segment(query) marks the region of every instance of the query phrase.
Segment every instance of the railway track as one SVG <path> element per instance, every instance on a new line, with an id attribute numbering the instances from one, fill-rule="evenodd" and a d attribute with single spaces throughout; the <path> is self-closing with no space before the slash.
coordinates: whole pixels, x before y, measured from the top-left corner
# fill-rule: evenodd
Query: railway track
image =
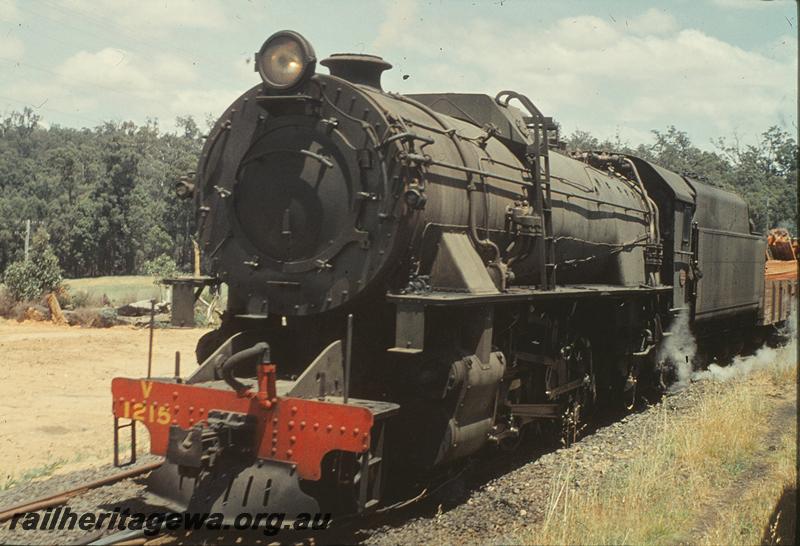
<path id="1" fill-rule="evenodd" d="M 13 518 L 13 515 L 28 512 L 34 512 L 58 506 L 65 504 L 68 500 L 89 490 L 104 486 L 149 472 L 159 467 L 163 463 L 159 462 L 150 463 L 126 470 L 88 483 L 84 485 L 64 490 L 54 494 L 38 498 L 32 501 L 18 504 L 5 508 L 0 511 L 0 523 L 3 523 Z"/>
<path id="2" fill-rule="evenodd" d="M 390 541 L 400 529 L 420 527 L 419 522 L 438 520 L 439 514 L 451 512 L 457 514 L 467 511 L 474 501 L 485 505 L 487 492 L 497 488 L 498 493 L 487 493 L 493 497 L 511 498 L 515 506 L 521 502 L 510 494 L 518 483 L 533 483 L 553 475 L 553 464 L 544 460 L 564 458 L 563 452 L 571 452 L 575 449 L 564 450 L 553 436 L 530 434 L 515 451 L 503 454 L 499 450 L 478 459 L 455 476 L 450 476 L 408 501 L 401 502 L 367 518 L 354 518 L 337 521 L 326 531 L 282 531 L 275 535 L 267 535 L 261 530 L 246 532 L 230 530 L 225 532 L 206 530 L 163 532 L 153 536 L 134 530 L 115 532 L 102 530 L 86 535 L 73 544 L 109 545 L 114 544 L 142 545 L 243 543 L 248 544 L 270 544 L 277 543 L 310 544 L 357 543 L 365 541 Z M 599 438 L 607 437 L 603 446 L 610 446 L 608 438 L 630 438 L 618 431 L 631 429 L 634 434 L 642 427 L 633 422 L 646 418 L 651 404 L 642 404 L 631 411 L 620 408 L 605 408 L 584 431 L 584 437 L 573 444 L 579 452 L 603 454 L 594 450 Z M 143 474 L 158 467 L 159 462 L 154 462 L 7 508 L 0 511 L 0 522 L 8 520 L 14 513 L 41 510 L 65 504 L 68 500 L 91 490 Z M 659 402 L 685 408 L 697 401 L 696 396 L 669 395 Z M 523 501 L 532 506 L 542 501 L 534 497 Z M 544 490 L 546 486 L 543 480 L 540 489 Z M 700 385 L 688 391 L 701 389 Z M 514 475 L 523 477 L 510 479 Z M 15 540 L 1 542 L 19 542 Z"/>
<path id="3" fill-rule="evenodd" d="M 529 434 L 517 449 L 509 452 L 493 451 L 475 459 L 468 465 L 436 482 L 412 497 L 398 501 L 366 517 L 350 516 L 336 521 L 327 529 L 319 531 L 307 531 L 283 530 L 274 535 L 265 535 L 263 530 L 238 531 L 230 530 L 224 532 L 205 530 L 183 531 L 166 531 L 153 536 L 146 536 L 144 531 L 123 531 L 103 536 L 91 537 L 79 543 L 97 546 L 124 545 L 160 546 L 164 545 L 237 543 L 250 544 L 281 544 L 285 543 L 309 545 L 328 544 L 353 544 L 368 541 L 370 536 L 383 530 L 397 528 L 418 519 L 428 519 L 466 503 L 471 496 L 493 481 L 563 447 L 562 443 L 552 434 Z M 583 434 L 587 436 L 619 421 L 626 416 L 646 410 L 648 404 L 641 404 L 631 411 L 624 408 L 605 408 L 597 414 L 595 420 L 584 429 Z"/>
<path id="4" fill-rule="evenodd" d="M 442 509 L 446 510 L 464 502 L 470 493 L 496 478 L 559 448 L 558 440 L 542 435 L 531 436 L 516 451 L 507 453 L 497 452 L 491 457 L 481 457 L 455 474 L 444 477 L 424 490 L 418 491 L 366 518 L 352 517 L 336 521 L 330 528 L 323 531 L 282 531 L 276 536 L 265 535 L 262 530 L 249 532 L 231 531 L 223 533 L 206 530 L 163 532 L 154 536 L 145 534 L 143 530 L 129 530 L 114 532 L 102 529 L 87 534 L 70 544 L 109 545 L 113 544 L 144 545 L 201 543 L 205 544 L 230 543 L 233 538 L 241 539 L 241 543 L 268 544 L 278 541 L 304 544 L 353 543 L 362 541 L 377 529 L 400 526 L 412 519 L 429 517 Z M 115 473 L 111 475 L 6 507 L 0 511 L 0 524 L 11 520 L 15 514 L 42 511 L 64 505 L 69 501 L 90 491 L 145 474 L 159 467 L 162 462 L 156 461 Z M 607 411 L 585 431 L 590 433 L 620 418 L 624 412 Z"/>

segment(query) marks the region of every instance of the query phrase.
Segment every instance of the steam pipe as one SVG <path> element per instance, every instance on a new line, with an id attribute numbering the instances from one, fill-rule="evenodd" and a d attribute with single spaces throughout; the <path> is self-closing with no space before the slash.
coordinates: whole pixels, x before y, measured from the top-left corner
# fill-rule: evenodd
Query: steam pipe
<path id="1" fill-rule="evenodd" d="M 628 164 L 632 169 L 640 190 L 648 208 L 651 214 L 650 230 L 651 236 L 651 242 L 655 244 L 660 244 L 659 214 L 658 209 L 654 202 L 653 202 L 645 188 L 637 168 L 633 161 L 630 158 L 622 156 L 622 160 Z"/>
<path id="2" fill-rule="evenodd" d="M 238 352 L 231 356 L 220 365 L 217 365 L 220 375 L 224 381 L 236 391 L 240 392 L 247 389 L 248 387 L 236 379 L 233 374 L 238 366 L 261 355 L 262 362 L 268 362 L 270 358 L 270 346 L 265 342 L 260 342 L 249 348 Z"/>

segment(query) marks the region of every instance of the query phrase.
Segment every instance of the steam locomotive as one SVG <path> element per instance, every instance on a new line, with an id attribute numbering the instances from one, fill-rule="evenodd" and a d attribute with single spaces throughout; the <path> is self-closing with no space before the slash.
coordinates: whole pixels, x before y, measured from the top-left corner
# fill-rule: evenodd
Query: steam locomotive
<path id="1" fill-rule="evenodd" d="M 676 316 L 687 316 L 697 337 L 749 340 L 786 319 L 787 305 L 764 307 L 764 239 L 751 231 L 747 205 L 740 197 L 630 155 L 601 152 L 567 153 L 559 143 L 557 125 L 522 94 L 507 90 L 495 95 L 447 93 L 403 95 L 382 91 L 380 79 L 391 64 L 373 55 L 335 54 L 319 62 L 331 73 L 316 73 L 316 57 L 310 42 L 292 30 L 269 37 L 254 58 L 262 82 L 245 92 L 223 113 L 206 140 L 195 177 L 178 182 L 177 193 L 195 203 L 205 285 L 228 285 L 228 302 L 220 328 L 201 337 L 196 350 L 199 367 L 187 378 L 113 379 L 115 433 L 138 420 L 149 429 L 152 451 L 166 460 L 149 478 L 149 490 L 162 502 L 179 509 L 222 512 L 229 519 L 244 511 L 366 513 L 385 502 L 396 482 L 421 482 L 494 445 L 513 449 L 525 428 L 549 424 L 572 435 L 599 400 L 629 404 L 641 387 L 663 384 L 670 367 L 657 350 Z"/>

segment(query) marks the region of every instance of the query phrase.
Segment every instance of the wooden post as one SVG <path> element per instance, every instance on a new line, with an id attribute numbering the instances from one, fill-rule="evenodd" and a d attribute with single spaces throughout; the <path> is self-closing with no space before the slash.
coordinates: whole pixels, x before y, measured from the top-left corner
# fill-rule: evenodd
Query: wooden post
<path id="1" fill-rule="evenodd" d="M 193 251 L 193 266 L 194 264 L 193 273 L 195 278 L 200 277 L 200 250 L 198 242 L 194 239 L 192 239 Z"/>
<path id="2" fill-rule="evenodd" d="M 29 218 L 26 222 L 26 230 L 24 244 L 24 261 L 27 262 L 29 258 L 29 242 L 30 240 L 31 222 Z"/>
<path id="3" fill-rule="evenodd" d="M 51 312 L 51 318 L 52 322 L 56 324 L 61 325 L 66 323 L 65 317 L 64 317 L 59 303 L 55 294 L 51 292 L 46 298 L 47 303 L 49 308 Z"/>

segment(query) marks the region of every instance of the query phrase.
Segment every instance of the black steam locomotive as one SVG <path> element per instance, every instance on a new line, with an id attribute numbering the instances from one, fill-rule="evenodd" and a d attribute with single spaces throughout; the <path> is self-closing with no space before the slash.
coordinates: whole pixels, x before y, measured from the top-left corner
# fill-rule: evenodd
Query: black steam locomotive
<path id="1" fill-rule="evenodd" d="M 153 452 L 166 456 L 164 465 L 150 477 L 151 491 L 176 506 L 225 512 L 304 511 L 365 512 L 380 504 L 393 481 L 421 480 L 478 452 L 487 445 L 514 446 L 522 430 L 533 424 L 555 424 L 572 434 L 599 398 L 629 404 L 640 386 L 662 384 L 668 365 L 658 358 L 658 347 L 675 316 L 687 315 L 697 336 L 743 339 L 776 320 L 763 312 L 765 242 L 752 229 L 743 199 L 629 155 L 594 152 L 568 154 L 560 147 L 556 125 L 524 95 L 504 90 L 496 96 L 450 93 L 403 95 L 382 91 L 380 77 L 392 65 L 372 55 L 338 54 L 320 61 L 331 74 L 317 73 L 315 51 L 301 35 L 285 30 L 270 37 L 255 56 L 261 82 L 243 94 L 222 115 L 205 143 L 195 179 L 179 182 L 178 194 L 194 200 L 205 279 L 211 286 L 228 285 L 228 304 L 220 328 L 202 337 L 197 347 L 198 369 L 188 379 L 114 380 L 115 418 L 142 420 L 150 431 Z"/>

